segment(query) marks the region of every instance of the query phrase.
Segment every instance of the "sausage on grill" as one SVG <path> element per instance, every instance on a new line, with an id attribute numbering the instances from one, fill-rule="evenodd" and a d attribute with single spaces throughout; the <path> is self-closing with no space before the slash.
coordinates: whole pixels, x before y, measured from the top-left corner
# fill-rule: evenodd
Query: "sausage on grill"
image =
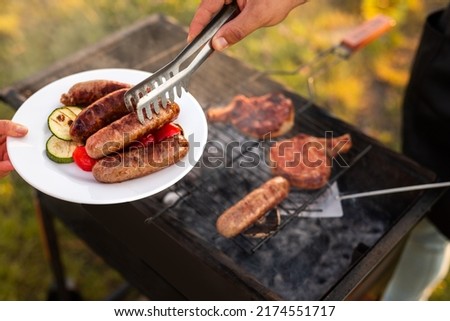
<path id="1" fill-rule="evenodd" d="M 232 238 L 244 231 L 256 222 L 256 221 L 286 198 L 289 192 L 290 186 L 289 182 L 285 178 L 278 176 L 271 179 L 251 192 L 242 199 L 219 216 L 216 223 L 216 230 L 222 235 L 227 238 Z"/>
<path id="2" fill-rule="evenodd" d="M 90 80 L 77 83 L 70 88 L 67 93 L 61 94 L 60 102 L 66 106 L 73 106 L 84 107 L 88 106 L 93 103 L 97 100 L 114 91 L 125 88 L 130 88 L 131 85 L 124 83 L 116 81 L 108 80 Z"/>

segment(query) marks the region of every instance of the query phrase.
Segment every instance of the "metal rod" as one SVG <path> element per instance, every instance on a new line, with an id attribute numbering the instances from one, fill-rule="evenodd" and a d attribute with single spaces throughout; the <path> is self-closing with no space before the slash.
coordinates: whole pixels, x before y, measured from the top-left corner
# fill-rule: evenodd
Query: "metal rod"
<path id="1" fill-rule="evenodd" d="M 429 189 L 437 188 L 450 187 L 450 182 L 443 182 L 439 183 L 434 183 L 417 185 L 394 188 L 372 191 L 359 193 L 346 195 L 336 196 L 336 199 L 342 200 L 356 198 L 366 197 L 380 195 L 411 191 Z"/>

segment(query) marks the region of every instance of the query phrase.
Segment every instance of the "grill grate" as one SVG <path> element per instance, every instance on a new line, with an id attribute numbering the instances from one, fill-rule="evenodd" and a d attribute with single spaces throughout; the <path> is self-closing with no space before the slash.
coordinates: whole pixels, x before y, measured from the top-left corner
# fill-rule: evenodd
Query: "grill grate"
<path id="1" fill-rule="evenodd" d="M 329 186 L 317 191 L 302 191 L 294 188 L 278 208 L 283 212 L 280 228 L 265 238 L 255 239 L 242 234 L 232 239 L 225 239 L 216 232 L 215 223 L 221 213 L 272 176 L 270 167 L 263 160 L 271 141 L 250 141 L 231 126 L 220 124 L 210 124 L 208 145 L 198 165 L 183 179 L 164 193 L 135 204 L 144 207 L 141 212 L 147 213 L 149 222 L 162 215 L 174 225 L 194 236 L 212 251 L 231 260 L 245 275 L 249 275 L 261 284 L 282 297 L 297 300 L 319 300 L 371 249 L 420 196 L 420 192 L 415 192 L 345 201 L 342 205 L 344 215 L 340 217 L 320 218 L 315 217 L 299 218 L 298 214 L 327 190 Z M 333 168 L 330 184 L 336 181 L 342 193 L 357 192 L 416 183 L 420 181 L 429 182 L 429 178 L 420 176 L 417 167 L 381 146 L 351 126 L 326 114 L 323 110 L 313 105 L 305 107 L 304 99 L 287 91 L 285 95 L 292 99 L 296 108 L 296 121 L 293 129 L 285 137 L 292 137 L 300 132 L 321 137 L 325 136 L 326 132 L 332 131 L 335 136 L 351 133 L 353 145 L 349 152 L 341 156 L 349 166 Z M 224 153 L 224 157 L 217 157 L 232 142 L 247 148 L 235 148 L 234 153 Z M 237 166 L 241 160 L 251 167 Z"/>
<path id="2" fill-rule="evenodd" d="M 188 207 L 194 211 L 197 218 L 190 218 L 208 222 L 209 229 L 208 233 L 220 238 L 215 229 L 215 222 L 218 216 L 228 208 L 233 205 L 254 189 L 262 184 L 273 176 L 267 158 L 268 150 L 273 141 L 269 138 L 264 140 L 251 140 L 240 134 L 232 125 L 216 124 L 210 124 L 209 131 L 209 140 L 201 160 L 193 170 L 182 180 L 170 188 L 170 192 L 165 197 L 165 206 L 157 213 L 149 218 L 146 222 L 150 222 L 163 214 L 168 212 L 177 217 Z M 334 166 L 329 183 L 323 189 L 308 191 L 292 188 L 290 194 L 277 208 L 281 219 L 278 227 L 263 237 L 256 238 L 241 234 L 232 241 L 247 253 L 253 253 L 274 236 L 285 228 L 293 219 L 298 218 L 300 213 L 308 210 L 308 206 L 320 196 L 342 175 L 371 150 L 371 145 L 360 146 L 353 141 L 353 147 L 343 158 L 347 165 L 342 167 Z M 319 123 L 307 113 L 310 108 L 297 108 L 296 125 L 286 137 L 290 137 L 302 133 L 323 137 L 330 129 Z M 345 133 L 336 133 L 337 136 Z"/>

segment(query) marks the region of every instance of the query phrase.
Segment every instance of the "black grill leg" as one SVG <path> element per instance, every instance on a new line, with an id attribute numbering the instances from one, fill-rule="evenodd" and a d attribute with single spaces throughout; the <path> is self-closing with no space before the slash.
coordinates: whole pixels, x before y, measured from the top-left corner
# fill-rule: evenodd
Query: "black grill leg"
<path id="1" fill-rule="evenodd" d="M 66 285 L 64 269 L 62 264 L 58 242 L 54 222 L 54 218 L 49 214 L 42 210 L 38 198 L 35 196 L 35 204 L 37 220 L 40 226 L 41 236 L 45 254 L 52 271 L 56 287 L 56 297 L 53 295 L 49 295 L 49 299 L 60 300 L 73 300 L 73 297 L 71 297 L 70 292 Z"/>

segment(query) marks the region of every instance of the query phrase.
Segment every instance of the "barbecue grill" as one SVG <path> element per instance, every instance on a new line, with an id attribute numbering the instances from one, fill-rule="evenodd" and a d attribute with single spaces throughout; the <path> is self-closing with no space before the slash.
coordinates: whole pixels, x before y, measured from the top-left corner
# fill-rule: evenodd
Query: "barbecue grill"
<path id="1" fill-rule="evenodd" d="M 315 201 L 336 182 L 341 194 L 434 182 L 435 175 L 403 156 L 388 149 L 350 125 L 332 116 L 316 105 L 232 58 L 221 54 L 214 54 L 191 79 L 191 91 L 204 108 L 226 102 L 236 94 L 256 95 L 280 91 L 292 100 L 297 110 L 295 127 L 284 137 L 290 137 L 300 132 L 317 136 L 352 134 L 353 148 L 333 164 L 333 171 L 329 184 L 320 190 L 310 191 L 292 189 L 287 199 L 279 205 L 280 223 L 261 238 L 242 234 L 233 239 L 225 239 L 215 231 L 215 220 L 226 209 L 273 175 L 267 160 L 267 150 L 274 139 L 251 140 L 229 125 L 209 123 L 209 140 L 202 158 L 195 168 L 177 184 L 153 197 L 130 203 L 99 206 L 67 203 L 38 192 L 39 207 L 49 236 L 54 236 L 50 218 L 58 217 L 108 263 L 120 272 L 129 283 L 151 298 L 168 300 L 189 299 L 219 300 L 228 299 L 340 300 L 359 296 L 383 262 L 438 198 L 442 190 L 419 191 L 342 201 L 344 216 L 334 218 L 305 217 L 305 212 L 321 210 Z M 54 79 L 82 70 L 106 67 L 122 67 L 153 70 L 167 62 L 185 44 L 185 30 L 163 16 L 152 16 L 59 63 L 30 79 L 2 91 L 0 97 L 17 109 L 28 95 Z M 64 296 L 64 277 L 54 240 L 48 239 L 54 257 L 52 268 Z"/>
<path id="2" fill-rule="evenodd" d="M 221 237 L 215 229 L 215 222 L 218 216 L 252 190 L 272 177 L 270 166 L 265 159 L 270 141 L 252 141 L 238 133 L 232 126 L 211 124 L 209 128 L 211 148 L 207 148 L 199 165 L 184 179 L 170 189 L 172 201 L 167 202 L 167 192 L 159 201 L 146 199 L 138 202 L 145 208 L 142 212 L 148 214 L 147 223 L 152 224 L 163 215 L 169 220 L 180 226 L 234 261 L 242 271 L 251 275 L 281 298 L 299 300 L 318 300 L 323 298 L 353 265 L 373 248 L 400 217 L 392 213 L 401 213 L 408 209 L 412 199 L 418 199 L 420 192 L 404 194 L 398 198 L 391 196 L 361 200 L 343 201 L 344 216 L 340 218 L 319 218 L 301 217 L 311 204 L 336 181 L 341 192 L 353 192 L 386 187 L 385 177 L 395 177 L 399 181 L 390 184 L 410 184 L 418 181 L 413 167 L 401 174 L 395 168 L 393 154 L 389 153 L 377 143 L 369 139 L 343 123 L 325 114 L 317 107 L 309 104 L 294 94 L 285 92 L 294 102 L 295 106 L 309 106 L 305 109 L 297 108 L 296 125 L 290 135 L 300 132 L 322 137 L 331 130 L 336 136 L 351 132 L 354 144 L 350 152 L 342 156 L 344 160 L 343 164 L 335 164 L 329 184 L 320 190 L 309 191 L 293 188 L 288 197 L 280 206 L 281 224 L 263 238 L 247 237 L 244 233 L 231 240 Z M 218 155 L 225 155 L 220 167 L 211 166 L 208 160 Z M 231 142 L 238 142 L 242 145 L 231 153 L 225 149 Z M 384 162 L 390 165 L 380 168 Z"/>

